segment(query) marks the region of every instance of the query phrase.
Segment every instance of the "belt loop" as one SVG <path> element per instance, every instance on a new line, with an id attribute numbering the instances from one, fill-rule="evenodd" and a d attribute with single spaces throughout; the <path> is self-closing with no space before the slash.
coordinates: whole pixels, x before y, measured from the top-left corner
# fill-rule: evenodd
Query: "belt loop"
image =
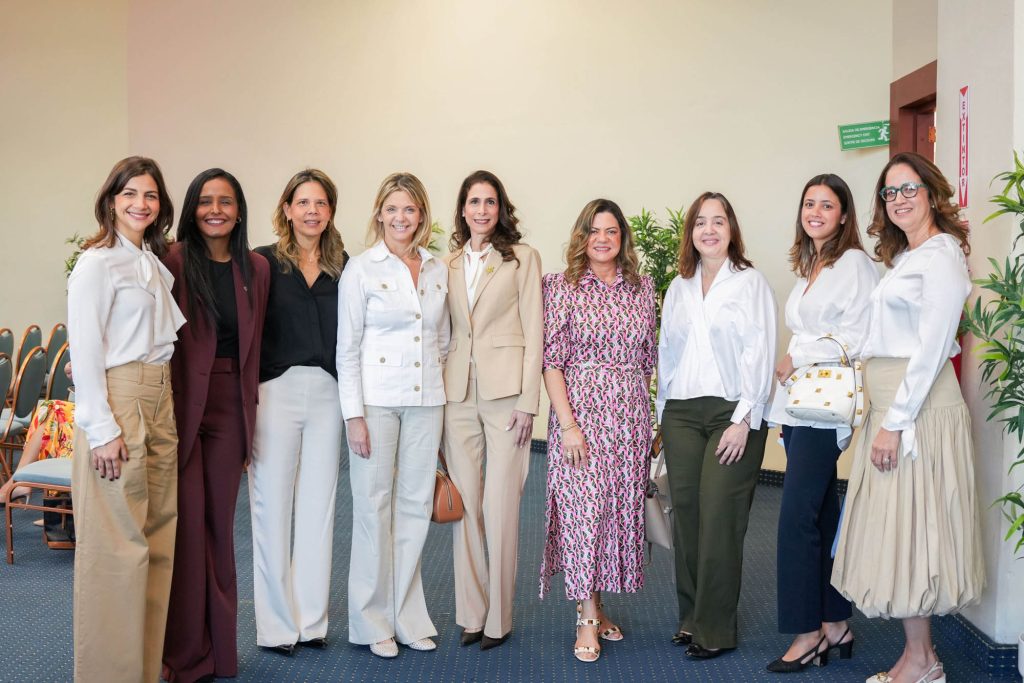
<path id="1" fill-rule="evenodd" d="M 137 375 L 137 383 L 140 385 L 144 384 L 144 374 L 145 368 L 143 362 L 136 361 Z"/>

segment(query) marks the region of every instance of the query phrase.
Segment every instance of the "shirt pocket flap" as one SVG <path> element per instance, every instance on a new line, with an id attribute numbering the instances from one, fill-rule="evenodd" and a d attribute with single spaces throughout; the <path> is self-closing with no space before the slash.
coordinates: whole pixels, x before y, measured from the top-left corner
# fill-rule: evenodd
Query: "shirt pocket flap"
<path id="1" fill-rule="evenodd" d="M 521 347 L 525 347 L 525 339 L 523 335 L 519 334 L 506 334 L 504 335 L 493 335 L 492 340 L 492 347 L 507 347 L 512 346 Z"/>
<path id="2" fill-rule="evenodd" d="M 431 285 L 425 285 L 424 289 L 426 293 L 447 294 L 448 290 L 447 282 L 440 282 L 438 283 L 434 283 Z"/>
<path id="3" fill-rule="evenodd" d="M 403 355 L 401 351 L 396 349 L 383 347 L 370 347 L 363 350 L 362 363 L 365 366 L 377 366 L 398 367 L 402 366 Z"/>
<path id="4" fill-rule="evenodd" d="M 398 292 L 398 287 L 396 281 L 392 279 L 382 278 L 377 278 L 369 280 L 368 289 L 375 292 Z"/>

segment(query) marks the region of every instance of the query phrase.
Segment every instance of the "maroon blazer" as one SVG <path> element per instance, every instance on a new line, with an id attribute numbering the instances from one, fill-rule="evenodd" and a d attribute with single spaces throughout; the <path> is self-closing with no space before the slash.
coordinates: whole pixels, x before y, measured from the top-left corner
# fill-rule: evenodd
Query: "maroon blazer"
<path id="1" fill-rule="evenodd" d="M 163 262 L 174 277 L 172 293 L 180 309 L 189 319 L 179 331 L 171 364 L 172 388 L 178 436 L 179 470 L 184 468 L 192 451 L 206 407 L 210 374 L 215 357 L 217 342 L 214 322 L 202 316 L 189 317 L 189 295 L 184 276 L 184 255 L 180 244 L 173 244 Z M 237 264 L 233 264 L 236 303 L 238 311 L 239 356 L 242 404 L 245 430 L 245 452 L 247 461 L 251 454 L 257 407 L 261 342 L 269 290 L 270 268 L 265 258 L 253 252 L 248 252 L 251 268 L 251 303 Z"/>

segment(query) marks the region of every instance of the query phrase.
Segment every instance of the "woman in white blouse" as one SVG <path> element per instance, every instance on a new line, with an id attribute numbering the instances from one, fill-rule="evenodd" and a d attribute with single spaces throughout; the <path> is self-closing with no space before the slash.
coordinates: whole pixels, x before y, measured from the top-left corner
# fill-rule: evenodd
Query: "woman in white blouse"
<path id="1" fill-rule="evenodd" d="M 830 648 L 838 646 L 842 659 L 851 657 L 853 637 L 846 623 L 852 612 L 850 604 L 831 585 L 831 551 L 840 516 L 836 463 L 843 450 L 849 445 L 852 431 L 849 426 L 798 420 L 786 414 L 787 392 L 777 387 L 768 421 L 781 426 L 788 460 L 778 527 L 777 560 L 777 587 L 779 632 L 798 634 L 786 653 L 768 665 L 768 671 L 784 673 L 800 671 L 813 661 L 826 665 Z M 857 357 L 868 324 L 870 294 L 879 280 L 875 265 L 862 247 L 852 194 L 845 180 L 833 174 L 821 174 L 808 181 L 802 192 L 796 222 L 796 236 L 790 252 L 790 265 L 798 277 L 785 307 L 786 324 L 793 333 L 787 352 L 776 367 L 776 377 L 781 384 L 790 378 L 795 369 L 816 363 L 841 361 L 843 349 L 851 360 Z"/>
<path id="2" fill-rule="evenodd" d="M 679 257 L 679 273 L 670 286 L 663 305 L 658 374 L 658 400 L 674 514 L 673 536 L 679 618 L 673 642 L 688 646 L 686 654 L 697 659 L 713 658 L 737 645 L 736 613 L 741 579 L 743 542 L 768 430 L 763 420 L 772 385 L 776 330 L 776 306 L 768 282 L 745 255 L 739 224 L 729 201 L 720 193 L 704 192 L 687 210 Z"/>
<path id="3" fill-rule="evenodd" d="M 87 241 L 68 283 L 68 325 L 76 385 L 76 422 L 72 481 L 77 539 L 74 580 L 74 680 L 155 681 L 159 679 L 172 571 L 176 525 L 177 444 L 169 366 L 178 329 L 186 321 L 169 292 L 174 279 L 158 259 L 167 251 L 165 235 L 173 223 L 173 208 L 159 168 L 151 158 L 131 157 L 116 163 L 98 195 L 94 213 L 100 230 Z"/>
<path id="4" fill-rule="evenodd" d="M 831 582 L 868 617 L 901 618 L 906 639 L 905 650 L 890 670 L 868 678 L 869 683 L 947 680 L 931 642 L 930 616 L 953 613 L 977 601 L 985 583 L 974 475 L 970 417 L 949 359 L 960 351 L 955 337 L 963 304 L 971 289 L 964 255 L 969 251 L 966 227 L 960 223 L 951 185 L 931 162 L 912 152 L 895 155 L 877 181 L 873 221 L 867 233 L 878 238 L 875 254 L 889 269 L 871 297 L 871 319 L 863 349 L 865 386 L 870 404 L 853 462 Z"/>
<path id="5" fill-rule="evenodd" d="M 398 655 L 397 641 L 417 651 L 435 650 L 435 628 L 427 612 L 421 577 L 421 554 L 428 530 L 445 399 L 441 368 L 449 339 L 449 320 L 446 306 L 448 268 L 426 249 L 432 231 L 428 196 L 421 182 L 411 173 L 396 173 L 385 178 L 377 194 L 369 227 L 374 243 L 368 250 L 353 258 L 343 274 L 339 290 L 338 365 L 340 399 L 350 451 L 350 476 L 353 499 L 352 551 L 349 578 L 349 641 L 369 646 L 374 655 L 390 658 Z"/>

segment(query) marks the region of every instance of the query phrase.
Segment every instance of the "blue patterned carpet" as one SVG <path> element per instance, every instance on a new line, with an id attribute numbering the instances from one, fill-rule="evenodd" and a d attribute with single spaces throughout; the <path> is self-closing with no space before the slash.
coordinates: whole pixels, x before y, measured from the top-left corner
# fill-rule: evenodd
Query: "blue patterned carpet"
<path id="1" fill-rule="evenodd" d="M 366 647 L 349 646 L 346 637 L 347 608 L 346 593 L 351 512 L 347 465 L 340 477 L 336 521 L 329 647 L 324 651 L 301 649 L 291 659 L 256 649 L 252 594 L 251 535 L 245 482 L 238 503 L 236 530 L 240 601 L 239 627 L 240 681 L 510 681 L 779 681 L 779 677 L 763 671 L 766 663 L 786 650 L 788 639 L 775 632 L 775 536 L 781 489 L 762 486 L 757 489 L 747 540 L 743 590 L 740 605 L 741 642 L 738 650 L 708 662 L 691 661 L 669 642 L 676 616 L 670 553 L 656 548 L 644 591 L 633 595 L 607 595 L 604 601 L 627 635 L 622 643 L 605 643 L 602 658 L 595 664 L 578 663 L 572 657 L 574 606 L 560 598 L 537 599 L 539 562 L 542 545 L 545 465 L 543 456 L 533 455 L 522 513 L 520 570 L 514 631 L 509 643 L 487 652 L 458 646 L 459 628 L 455 625 L 450 529 L 433 526 L 424 554 L 424 580 L 429 609 L 440 633 L 436 653 L 419 653 L 403 648 L 398 659 L 387 661 L 372 656 Z M 57 682 L 72 679 L 71 600 L 72 551 L 49 551 L 41 541 L 41 529 L 30 524 L 35 514 L 22 511 L 15 518 L 16 565 L 0 565 L 0 681 Z M 902 645 L 900 623 L 866 619 L 858 615 L 851 622 L 856 635 L 854 658 L 811 669 L 785 680 L 814 681 L 858 681 L 896 661 Z M 977 669 L 956 646 L 936 633 L 936 645 L 950 681 L 1020 681 L 1014 673 L 988 676 Z M 553 596 L 564 595 L 560 580 L 554 581 Z"/>

